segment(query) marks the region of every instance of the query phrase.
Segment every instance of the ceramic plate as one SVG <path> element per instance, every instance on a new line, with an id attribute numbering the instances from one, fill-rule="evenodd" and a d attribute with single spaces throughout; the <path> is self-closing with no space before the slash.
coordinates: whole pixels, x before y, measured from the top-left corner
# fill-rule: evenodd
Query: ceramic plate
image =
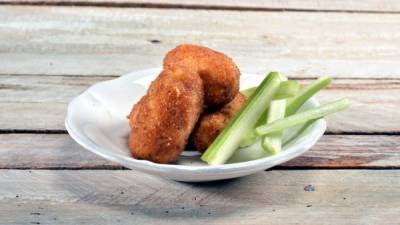
<path id="1" fill-rule="evenodd" d="M 159 164 L 144 160 L 137 160 L 132 158 L 127 144 L 130 130 L 127 117 L 133 105 L 146 93 L 146 89 L 159 73 L 161 69 L 149 69 L 130 73 L 113 80 L 97 83 L 70 102 L 65 122 L 66 128 L 72 138 L 85 148 L 107 159 L 120 164 L 128 168 L 175 180 L 193 182 L 219 180 L 244 176 L 264 170 L 292 159 L 300 155 L 312 147 L 323 134 L 326 128 L 326 122 L 322 119 L 318 120 L 294 138 L 291 138 L 298 128 L 289 129 L 284 132 L 284 142 L 283 151 L 279 154 L 272 156 L 267 155 L 261 148 L 260 143 L 256 143 L 250 147 L 239 149 L 226 165 L 209 166 L 201 161 L 197 152 L 187 149 L 182 153 L 175 164 Z M 241 89 L 258 85 L 262 81 L 263 76 L 246 73 L 241 74 Z M 301 110 L 318 106 L 318 102 L 313 98 L 303 106 Z"/>

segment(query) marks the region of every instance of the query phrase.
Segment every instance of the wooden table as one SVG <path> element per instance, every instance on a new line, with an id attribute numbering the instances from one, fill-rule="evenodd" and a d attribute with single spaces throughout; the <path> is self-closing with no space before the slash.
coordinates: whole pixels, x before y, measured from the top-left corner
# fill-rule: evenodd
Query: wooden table
<path id="1" fill-rule="evenodd" d="M 395 0 L 273 1 L 213 1 L 143 0 L 0 0 L 0 224 L 153 224 L 399 224 L 400 216 L 400 2 Z M 328 118 L 328 129 L 326 134 L 313 149 L 302 156 L 273 169 L 240 179 L 202 184 L 179 183 L 125 169 L 118 165 L 102 159 L 79 146 L 67 135 L 63 122 L 67 104 L 71 99 L 96 82 L 111 79 L 131 71 L 159 66 L 166 51 L 181 43 L 198 43 L 224 52 L 234 58 L 241 70 L 261 74 L 274 69 L 305 83 L 319 76 L 328 74 L 336 78 L 334 84 L 317 97 L 322 101 L 345 97 L 351 98 L 353 105 L 351 109 Z"/>

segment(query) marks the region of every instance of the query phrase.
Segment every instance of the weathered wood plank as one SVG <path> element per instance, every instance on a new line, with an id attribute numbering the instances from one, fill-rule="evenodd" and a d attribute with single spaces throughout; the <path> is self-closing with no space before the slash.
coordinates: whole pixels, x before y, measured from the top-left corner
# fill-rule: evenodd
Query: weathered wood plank
<path id="1" fill-rule="evenodd" d="M 400 27 L 398 14 L 309 13 L 305 12 L 263 12 L 172 9 L 168 10 L 135 8 L 70 7 L 0 6 L 0 74 L 95 75 L 118 75 L 134 70 L 159 66 L 164 55 L 168 50 L 181 43 L 193 43 L 202 44 L 222 51 L 233 57 L 242 70 L 261 73 L 272 70 L 280 71 L 290 76 L 305 77 L 313 77 L 328 74 L 338 77 L 399 78 L 398 64 L 400 41 L 398 31 Z"/>
<path id="2" fill-rule="evenodd" d="M 328 125 L 328 131 L 336 133 L 347 132 L 359 132 L 372 133 L 377 132 L 396 133 L 400 131 L 400 115 L 397 115 L 400 108 L 400 99 L 398 96 L 400 85 L 399 80 L 336 80 L 326 89 L 317 94 L 317 97 L 322 103 L 331 101 L 335 99 L 344 98 L 349 98 L 352 105 L 348 110 L 331 115 L 327 117 Z"/>
<path id="3" fill-rule="evenodd" d="M 61 171 L 35 170 L 31 171 L 11 170 L 0 170 L 0 218 L 3 224 L 127 224 L 152 224 L 156 223 L 171 224 L 303 224 L 330 224 L 397 224 L 396 219 L 400 213 L 400 171 L 358 170 L 339 170 L 277 171 L 263 172 L 243 178 L 228 181 L 199 184 L 191 184 L 169 181 L 132 171 L 76 171 L 67 170 Z"/>
<path id="4" fill-rule="evenodd" d="M 69 169 L 120 169 L 121 165 L 105 160 L 82 148 L 76 143 L 66 134 L 0 134 L 0 169 L 54 169 L 66 168 Z M 400 136 L 392 135 L 388 136 L 384 135 L 325 135 L 312 149 L 303 155 L 276 168 L 381 168 L 400 168 Z"/>
<path id="5" fill-rule="evenodd" d="M 292 160 L 282 165 L 285 168 L 307 167 L 328 168 L 400 168 L 400 136 L 392 135 L 324 135 L 320 141 L 309 151 L 299 157 Z"/>
<path id="6" fill-rule="evenodd" d="M 179 8 L 204 9 L 246 10 L 292 10 L 297 11 L 301 10 L 310 11 L 339 11 L 362 12 L 400 12 L 400 5 L 398 1 L 394 0 L 354 0 L 350 1 L 342 0 L 332 0 L 328 1 L 324 0 L 313 0 L 309 1 L 295 0 L 288 1 L 266 0 L 262 0 L 242 1 L 238 0 L 234 1 L 230 0 L 217 0 L 219 1 L 207 0 L 200 1 L 192 0 L 116 0 L 0 0 L 0 3 L 5 4 L 24 4 L 47 5 L 75 5 L 110 6 L 139 7 Z"/>
<path id="7" fill-rule="evenodd" d="M 115 78 L 116 77 L 99 76 L 93 77 L 77 76 L 79 77 L 71 76 L 5 76 L 0 76 L 0 119 L 0 129 L 39 130 L 65 130 L 64 125 L 64 121 L 67 105 L 67 103 L 91 85 L 97 82 Z"/>
<path id="8" fill-rule="evenodd" d="M 62 168 L 71 169 L 122 169 L 120 165 L 104 159 L 92 153 L 80 146 L 67 134 L 0 134 L 0 169 L 8 169 L 12 168 L 25 169 L 58 169 Z"/>
<path id="9" fill-rule="evenodd" d="M 49 102 L 64 103 L 68 102 L 95 83 L 117 78 L 118 77 L 102 76 L 33 76 L 11 75 L 0 75 L 0 102 L 32 102 L 30 103 L 41 102 L 45 103 Z"/>
<path id="10" fill-rule="evenodd" d="M 64 119 L 68 102 L 92 84 L 96 82 L 114 78 L 115 77 L 87 76 L 23 76 L 19 75 L 5 76 L 0 76 L 0 119 L 0 129 L 5 130 L 64 130 Z M 400 132 L 400 112 L 399 108 L 400 104 L 400 98 L 397 96 L 400 91 L 400 80 L 364 80 L 338 79 L 327 89 L 321 92 L 318 96 L 322 103 L 342 97 L 350 98 L 352 102 L 352 107 L 348 110 L 328 117 L 329 126 L 327 131 L 336 133 L 345 132 L 382 132 L 387 133 L 396 132 Z M 302 80 L 303 83 L 308 83 L 310 80 Z"/>

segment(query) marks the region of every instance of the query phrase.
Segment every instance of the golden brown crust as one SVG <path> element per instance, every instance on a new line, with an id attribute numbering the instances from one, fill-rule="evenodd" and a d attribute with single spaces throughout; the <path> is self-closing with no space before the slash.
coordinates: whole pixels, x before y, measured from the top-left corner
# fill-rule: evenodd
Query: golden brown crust
<path id="1" fill-rule="evenodd" d="M 189 70 L 199 74 L 203 81 L 204 87 L 204 100 L 206 105 L 213 107 L 225 104 L 231 101 L 239 91 L 239 81 L 240 71 L 231 58 L 222 53 L 213 50 L 205 47 L 185 44 L 177 46 L 176 48 L 167 53 L 163 63 L 165 69 L 180 67 L 185 67 Z"/>
<path id="2" fill-rule="evenodd" d="M 175 161 L 186 145 L 188 138 L 199 117 L 202 110 L 203 100 L 203 86 L 201 78 L 189 71 L 179 68 L 164 70 L 150 86 L 147 93 L 134 107 L 130 115 L 130 119 L 131 133 L 129 139 L 129 144 L 132 154 L 135 158 L 148 160 L 159 163 L 170 163 Z"/>
<path id="3" fill-rule="evenodd" d="M 194 141 L 196 147 L 199 152 L 204 152 L 208 147 L 215 139 L 228 123 L 241 108 L 244 104 L 247 98 L 239 92 L 232 101 L 224 106 L 218 110 L 209 112 L 202 115 L 199 120 L 196 128 L 193 133 Z"/>
<path id="4" fill-rule="evenodd" d="M 139 109 L 143 106 L 141 106 L 143 101 L 144 103 L 146 96 L 143 96 L 132 108 L 132 109 L 128 117 L 129 119 L 129 125 L 131 129 L 133 128 L 134 124 L 138 119 L 137 119 L 139 111 Z"/>
<path id="5" fill-rule="evenodd" d="M 169 163 L 175 161 L 184 148 L 193 129 L 204 107 L 212 108 L 219 107 L 231 101 L 239 91 L 239 79 L 240 71 L 231 59 L 225 55 L 205 47 L 190 45 L 180 45 L 168 53 L 164 60 L 164 70 L 151 84 L 147 93 L 133 108 L 129 116 L 129 124 L 131 128 L 131 133 L 129 139 L 129 146 L 134 157 L 140 159 L 144 159 L 159 163 Z M 221 109 L 220 114 L 227 113 L 225 116 L 230 118 L 229 112 L 235 110 L 228 105 Z M 222 123 L 218 127 L 224 127 L 227 122 L 221 119 L 214 122 Z"/>

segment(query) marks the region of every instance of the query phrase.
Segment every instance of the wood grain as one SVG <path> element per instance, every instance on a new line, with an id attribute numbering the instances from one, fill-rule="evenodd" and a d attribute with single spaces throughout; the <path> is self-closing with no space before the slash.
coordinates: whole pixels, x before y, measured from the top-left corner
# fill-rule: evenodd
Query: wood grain
<path id="1" fill-rule="evenodd" d="M 119 165 L 94 154 L 80 146 L 67 134 L 0 134 L 0 169 L 18 168 L 19 169 L 104 169 L 120 169 L 123 168 Z"/>
<path id="2" fill-rule="evenodd" d="M 324 170 L 292 171 L 279 171 L 261 172 L 254 175 L 235 180 L 198 184 L 192 184 L 169 181 L 132 171 L 110 171 L 60 170 L 56 171 L 40 170 L 27 171 L 15 170 L 0 170 L 0 219 L 3 224 L 100 224 L 198 224 L 322 224 L 350 224 L 397 224 L 396 218 L 400 213 L 400 170 L 388 171 L 344 170 L 328 171 Z"/>
<path id="3" fill-rule="evenodd" d="M 79 77 L 71 76 L 66 77 L 64 76 L 0 76 L 0 115 L 1 119 L 0 126 L 1 130 L 65 130 L 64 125 L 64 121 L 67 103 L 86 89 L 91 85 L 97 82 L 115 78 L 116 77 L 98 76 L 93 77 L 77 76 Z"/>
<path id="4" fill-rule="evenodd" d="M 113 79 L 115 77 L 91 76 L 35 76 L 31 75 L 27 76 L 18 75 L 4 76 L 0 75 L 0 118 L 0 130 L 64 130 L 64 121 L 67 104 L 71 99 L 78 95 L 92 84 L 109 79 Z M 398 110 L 400 103 L 400 98 L 397 96 L 400 91 L 400 80 L 378 80 L 338 79 L 327 89 L 322 91 L 318 96 L 321 102 L 325 102 L 332 101 L 339 98 L 346 97 L 352 101 L 352 105 L 349 110 L 332 115 L 328 117 L 328 131 L 334 133 L 353 132 L 372 133 L 376 132 L 383 133 L 395 133 L 400 132 L 400 111 Z M 302 83 L 307 84 L 311 80 L 301 80 Z"/>
<path id="5" fill-rule="evenodd" d="M 337 77 L 368 78 L 399 78 L 398 65 L 400 42 L 398 30 L 400 30 L 400 14 L 309 13 L 305 12 L 266 12 L 164 9 L 87 7 L 61 7 L 9 6 L 5 5 L 0 7 L 0 68 L 0 74 L 73 75 L 120 75 L 133 70 L 160 66 L 164 54 L 170 49 L 181 43 L 193 43 L 205 45 L 227 53 L 236 61 L 242 70 L 263 74 L 267 71 L 276 70 L 286 75 L 300 77 L 315 77 L 327 74 Z"/>
<path id="6" fill-rule="evenodd" d="M 267 11 L 271 10 L 300 11 L 330 11 L 353 12 L 390 12 L 392 13 L 400 11 L 400 5 L 398 1 L 394 0 L 354 0 L 350 1 L 344 0 L 311 0 L 307 1 L 297 0 L 286 1 L 272 0 L 262 0 L 242 1 L 238 0 L 234 1 L 230 0 L 219 0 L 217 1 L 207 0 L 200 1 L 192 0 L 117 0 L 0 0 L 0 4 L 23 4 L 46 5 L 57 5 L 100 6 L 143 7 L 166 8 L 212 9 L 223 10 L 244 10 Z"/>
<path id="7" fill-rule="evenodd" d="M 400 168 L 400 147 L 398 143 L 400 143 L 400 136 L 394 135 L 324 135 L 320 141 L 309 151 L 302 155 L 282 165 L 283 168 L 296 168 L 300 167 L 311 168 Z"/>
<path id="8" fill-rule="evenodd" d="M 110 169 L 122 169 L 120 165 L 104 159 L 82 148 L 76 143 L 66 134 L 0 134 L 0 169 Z M 400 136 L 392 135 L 325 135 L 312 149 L 301 156 L 295 159 L 277 167 L 283 169 L 294 168 L 400 168 Z"/>
<path id="9" fill-rule="evenodd" d="M 34 224 L 230 224 L 397 224 L 400 213 L 400 170 L 387 170 L 389 168 L 400 168 L 400 143 L 399 80 L 398 64 L 400 44 L 400 3 L 393 0 L 342 1 L 282 1 L 206 1 L 199 3 L 193 0 L 183 2 L 176 0 L 0 0 L 0 63 L 0 196 L 0 224 Z M 262 74 L 273 69 L 307 83 L 308 78 L 328 74 L 340 79 L 318 97 L 322 102 L 346 96 L 354 103 L 350 110 L 328 118 L 330 135 L 325 135 L 315 147 L 305 154 L 277 168 L 239 179 L 201 184 L 180 183 L 161 179 L 130 170 L 124 170 L 118 165 L 100 158 L 77 145 L 67 134 L 5 133 L 15 131 L 33 132 L 51 131 L 64 132 L 64 120 L 67 102 L 94 83 L 112 78 L 133 70 L 159 66 L 164 53 L 181 42 L 203 44 L 227 53 L 236 61 L 242 70 Z M 355 170 L 295 170 L 305 168 L 352 168 Z M 361 133 L 358 135 L 332 135 L 332 133 Z M 96 6 L 117 6 L 138 8 L 105 8 Z M 97 7 L 65 7 L 65 5 L 81 5 Z M 10 6 L 6 4 L 37 5 L 41 6 Z M 386 170 L 358 170 L 361 168 L 377 168 Z M 381 133 L 393 135 L 360 135 Z M 275 12 L 287 9 L 292 12 Z M 51 8 L 45 4 L 57 5 Z"/>

